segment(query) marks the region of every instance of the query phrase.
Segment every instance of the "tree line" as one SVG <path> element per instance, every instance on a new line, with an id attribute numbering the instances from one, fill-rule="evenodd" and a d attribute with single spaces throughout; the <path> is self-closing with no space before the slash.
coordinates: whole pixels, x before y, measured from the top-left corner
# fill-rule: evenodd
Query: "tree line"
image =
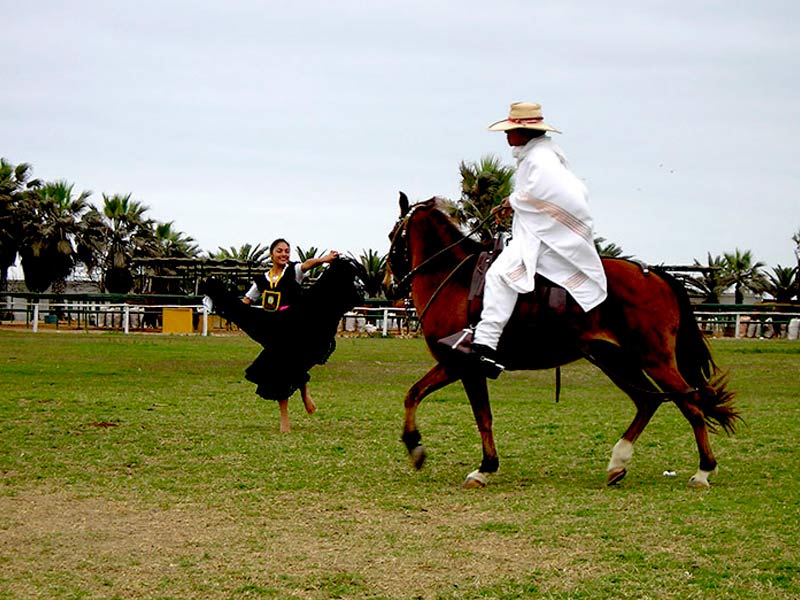
<path id="1" fill-rule="evenodd" d="M 67 279 L 81 267 L 103 292 L 122 294 L 139 291 L 134 273 L 134 264 L 137 259 L 204 258 L 222 260 L 229 259 L 269 267 L 269 252 L 267 247 L 246 243 L 238 247 L 221 247 L 216 251 L 202 251 L 191 236 L 175 228 L 174 222 L 160 222 L 147 216 L 149 208 L 141 202 L 132 199 L 130 194 L 102 194 L 102 202 L 98 207 L 90 202 L 91 192 L 75 190 L 74 185 L 64 180 L 42 181 L 32 177 L 32 166 L 26 163 L 16 165 L 0 157 L 0 291 L 6 291 L 8 271 L 19 260 L 26 288 L 32 292 L 40 293 L 50 290 L 56 294 L 65 292 Z M 378 294 L 385 270 L 385 256 L 373 250 L 366 250 L 357 258 L 367 271 L 367 293 Z M 301 261 L 323 254 L 315 247 L 305 249 L 297 247 Z"/>
<path id="2" fill-rule="evenodd" d="M 147 216 L 148 207 L 127 194 L 102 195 L 101 206 L 90 203 L 91 192 L 75 190 L 74 185 L 64 180 L 42 181 L 32 177 L 32 167 L 29 163 L 14 164 L 0 157 L 0 291 L 7 289 L 7 271 L 19 259 L 28 291 L 64 293 L 67 278 L 82 267 L 104 292 L 125 293 L 135 291 L 134 260 L 141 258 L 191 258 L 234 259 L 264 266 L 269 266 L 269 248 L 248 243 L 210 251 L 202 251 L 191 236 L 176 229 L 173 222 L 160 222 Z M 705 264 L 695 259 L 694 263 L 701 275 L 684 277 L 687 287 L 705 302 L 718 303 L 723 292 L 733 287 L 736 303 L 742 303 L 745 291 L 768 294 L 780 302 L 790 302 L 800 294 L 800 274 L 797 266 L 776 265 L 768 272 L 764 263 L 755 259 L 751 251 L 737 249 L 719 256 L 708 254 Z M 474 236 L 487 243 L 507 226 L 486 221 L 486 216 L 512 191 L 514 170 L 491 155 L 477 161 L 460 163 L 461 195 L 457 200 L 442 199 L 451 217 Z M 370 249 L 355 257 L 366 271 L 366 293 L 372 297 L 381 297 L 386 264 L 386 254 Z M 629 258 L 619 245 L 597 236 L 594 243 L 602 256 Z M 301 261 L 322 254 L 318 248 L 296 248 Z M 800 232 L 792 237 L 800 261 Z"/>

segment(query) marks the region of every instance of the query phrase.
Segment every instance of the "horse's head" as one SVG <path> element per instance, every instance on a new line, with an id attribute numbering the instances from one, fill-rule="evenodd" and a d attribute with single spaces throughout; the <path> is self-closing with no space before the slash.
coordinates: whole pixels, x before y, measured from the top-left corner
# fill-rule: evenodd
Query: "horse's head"
<path id="1" fill-rule="evenodd" d="M 399 283 L 410 272 L 410 263 L 407 239 L 407 219 L 409 211 L 409 200 L 405 193 L 400 191 L 400 215 L 389 234 L 390 246 L 387 256 L 385 275 L 383 285 L 386 295 L 391 299 L 396 299 L 402 296 L 403 292 L 399 288 Z"/>
<path id="2" fill-rule="evenodd" d="M 419 208 L 435 205 L 435 198 L 411 206 L 406 194 L 401 191 L 399 195 L 400 216 L 389 234 L 390 246 L 387 256 L 387 266 L 383 286 L 387 296 L 391 299 L 397 299 L 407 295 L 413 269 L 409 239 L 409 223 L 413 215 Z"/>

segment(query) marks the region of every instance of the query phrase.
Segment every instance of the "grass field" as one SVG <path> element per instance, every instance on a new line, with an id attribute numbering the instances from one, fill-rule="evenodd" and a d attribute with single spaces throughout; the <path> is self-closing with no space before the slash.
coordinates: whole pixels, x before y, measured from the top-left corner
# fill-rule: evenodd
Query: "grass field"
<path id="1" fill-rule="evenodd" d="M 662 407 L 637 444 L 627 478 L 618 487 L 606 488 L 604 471 L 612 446 L 633 416 L 633 405 L 593 367 L 581 362 L 564 369 L 562 401 L 554 403 L 554 372 L 507 373 L 490 385 L 501 468 L 486 489 L 462 490 L 461 481 L 480 462 L 480 441 L 462 389 L 453 385 L 424 400 L 419 412 L 420 429 L 429 454 L 424 470 L 415 473 L 399 440 L 405 391 L 432 363 L 420 339 L 342 339 L 329 363 L 312 371 L 312 388 L 319 410 L 308 417 L 296 395 L 290 403 L 293 432 L 279 434 L 277 405 L 259 399 L 241 374 L 258 350 L 247 338 L 0 332 L 0 598 L 250 599 L 277 598 L 417 599 L 566 598 L 800 598 L 800 455 L 800 342 L 716 340 L 712 346 L 719 364 L 730 369 L 746 423 L 735 437 L 713 436 L 712 443 L 721 467 L 709 492 L 684 487 L 699 462 L 689 426 L 671 404 Z"/>

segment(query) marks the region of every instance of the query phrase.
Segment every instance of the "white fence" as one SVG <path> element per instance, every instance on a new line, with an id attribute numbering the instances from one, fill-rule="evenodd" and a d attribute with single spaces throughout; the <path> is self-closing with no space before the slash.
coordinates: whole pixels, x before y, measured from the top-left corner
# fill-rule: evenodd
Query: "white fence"
<path id="1" fill-rule="evenodd" d="M 120 330 L 127 334 L 134 330 L 160 330 L 167 333 L 198 333 L 205 336 L 209 331 L 209 313 L 203 305 L 168 304 L 107 303 L 83 301 L 71 302 L 50 302 L 43 303 L 31 301 L 22 306 L 18 303 L 10 307 L 0 308 L 0 312 L 14 318 L 3 322 L 6 325 L 23 325 L 35 333 L 42 329 L 93 329 Z"/>
<path id="2" fill-rule="evenodd" d="M 388 337 L 390 333 L 394 335 L 415 335 L 418 325 L 416 310 L 412 308 L 382 307 L 356 307 L 343 316 L 340 330 L 345 333 L 358 333 L 372 335 L 380 331 L 381 337 Z"/>
<path id="3" fill-rule="evenodd" d="M 206 336 L 216 330 L 230 331 L 231 327 L 217 315 L 210 314 L 202 304 L 156 304 L 129 302 L 119 303 L 106 303 L 94 301 L 48 302 L 41 303 L 31 300 L 22 303 L 18 300 L 0 307 L 0 313 L 13 316 L 13 320 L 2 321 L 6 325 L 18 325 L 37 333 L 41 328 L 89 329 L 120 330 L 127 334 L 133 331 L 158 331 L 166 333 L 192 333 Z M 800 309 L 793 311 L 785 310 L 770 312 L 760 308 L 737 311 L 702 310 L 702 306 L 695 306 L 695 314 L 699 327 L 707 336 L 742 338 L 784 338 L 797 341 L 800 337 Z M 340 332 L 345 335 L 413 336 L 418 332 L 417 312 L 412 308 L 384 307 L 356 307 L 344 315 L 340 324 Z"/>
<path id="4" fill-rule="evenodd" d="M 31 300 L 24 302 L 18 301 L 4 308 L 0 305 L 0 312 L 13 317 L 2 324 L 22 327 L 35 333 L 43 329 L 120 330 L 126 334 L 136 331 L 155 331 L 167 333 L 191 333 L 207 336 L 215 330 L 230 331 L 232 326 L 217 315 L 209 313 L 203 304 L 139 304 L 135 302 L 115 303 L 105 303 L 94 301 L 52 302 L 52 300 L 40 303 Z M 380 335 L 385 338 L 391 335 L 415 335 L 417 327 L 416 310 L 391 307 L 356 307 L 343 316 L 339 328 L 341 333 L 355 335 Z"/>
<path id="5" fill-rule="evenodd" d="M 694 313 L 699 326 L 707 335 L 717 337 L 750 338 L 784 338 L 797 341 L 800 331 L 800 311 L 783 311 L 767 312 L 763 310 L 737 311 L 704 311 L 696 309 Z"/>

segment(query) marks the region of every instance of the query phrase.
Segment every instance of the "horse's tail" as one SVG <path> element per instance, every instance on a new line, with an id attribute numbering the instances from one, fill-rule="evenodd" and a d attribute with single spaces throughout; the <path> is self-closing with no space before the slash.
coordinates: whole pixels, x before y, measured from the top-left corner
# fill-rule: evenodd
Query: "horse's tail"
<path id="1" fill-rule="evenodd" d="M 728 388 L 729 374 L 719 369 L 712 357 L 710 348 L 697 324 L 691 302 L 685 288 L 677 279 L 665 272 L 659 270 L 657 274 L 669 284 L 678 302 L 680 318 L 676 344 L 676 356 L 679 371 L 687 382 L 699 391 L 700 407 L 703 411 L 707 425 L 712 432 L 719 426 L 728 434 L 734 433 L 741 416 L 734 404 L 735 393 Z"/>

